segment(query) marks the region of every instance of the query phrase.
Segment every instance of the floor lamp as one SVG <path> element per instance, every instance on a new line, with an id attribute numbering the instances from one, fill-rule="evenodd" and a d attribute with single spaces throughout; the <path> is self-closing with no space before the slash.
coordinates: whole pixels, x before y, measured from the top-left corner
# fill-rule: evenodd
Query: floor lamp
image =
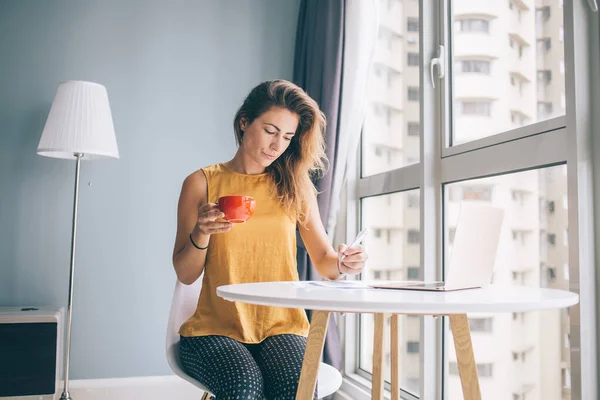
<path id="1" fill-rule="evenodd" d="M 39 155 L 57 158 L 76 160 L 71 247 L 69 288 L 63 370 L 64 374 L 64 386 L 60 400 L 71 400 L 69 389 L 69 364 L 74 272 L 77 219 L 80 166 L 81 160 L 89 160 L 119 157 L 110 107 L 107 92 L 104 86 L 96 83 L 80 81 L 68 81 L 60 84 L 51 107 L 37 150 Z"/>

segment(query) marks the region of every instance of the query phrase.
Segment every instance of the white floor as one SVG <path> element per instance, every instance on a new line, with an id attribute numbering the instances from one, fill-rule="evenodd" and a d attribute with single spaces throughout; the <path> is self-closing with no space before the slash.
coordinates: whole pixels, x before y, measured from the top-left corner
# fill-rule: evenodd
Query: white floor
<path id="1" fill-rule="evenodd" d="M 79 382 L 75 381 L 71 386 L 70 392 L 73 400 L 134 400 L 138 399 L 151 400 L 178 399 L 176 400 L 200 400 L 203 394 L 201 390 L 197 388 L 185 381 L 177 377 L 155 377 L 153 378 L 139 378 L 126 382 L 116 382 L 111 385 L 86 384 L 82 381 Z M 55 399 L 60 399 L 60 393 Z"/>
<path id="2" fill-rule="evenodd" d="M 167 376 L 143 377 L 93 380 L 75 380 L 70 382 L 69 391 L 73 400 L 170 400 L 200 400 L 204 392 L 178 377 L 174 376 Z M 4 397 L 0 400 L 59 400 L 62 393 L 62 382 L 60 382 L 60 389 L 55 396 L 34 396 Z M 344 395 L 340 391 L 333 396 L 338 399 L 352 399 Z"/>
<path id="3" fill-rule="evenodd" d="M 90 380 L 70 380 L 69 391 L 73 400 L 162 400 L 168 399 L 183 400 L 200 400 L 204 392 L 187 382 L 176 376 L 158 376 L 154 377 L 144 377 Z M 59 400 L 61 396 L 63 385 L 60 381 L 58 393 L 53 396 L 33 396 L 3 397 L 2 400 Z"/>

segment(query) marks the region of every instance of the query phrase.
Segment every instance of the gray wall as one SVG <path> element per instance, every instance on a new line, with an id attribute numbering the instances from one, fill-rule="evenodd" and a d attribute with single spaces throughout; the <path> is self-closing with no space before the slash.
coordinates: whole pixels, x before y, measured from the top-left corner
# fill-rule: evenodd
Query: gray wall
<path id="1" fill-rule="evenodd" d="M 72 340 L 72 379 L 84 379 L 171 374 L 164 357 L 164 336 L 175 277 L 171 263 L 177 200 L 183 178 L 201 166 L 229 159 L 235 152 L 231 120 L 247 91 L 264 79 L 292 78 L 294 43 L 299 0 L 218 0 L 194 1 L 154 0 L 66 1 L 1 0 L 0 5 L 0 306 L 43 305 L 66 306 L 75 162 L 36 156 L 36 148 L 58 83 L 69 79 L 94 81 L 107 86 L 121 159 L 82 163 Z"/>

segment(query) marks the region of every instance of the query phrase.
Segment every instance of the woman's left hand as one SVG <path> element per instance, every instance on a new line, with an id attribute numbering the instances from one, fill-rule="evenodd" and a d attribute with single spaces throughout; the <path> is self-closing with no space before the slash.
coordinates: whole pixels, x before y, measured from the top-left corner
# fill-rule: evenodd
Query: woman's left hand
<path id="1" fill-rule="evenodd" d="M 345 244 L 340 244 L 338 247 L 338 263 L 339 271 L 343 274 L 355 275 L 361 273 L 365 266 L 368 255 L 361 246 L 349 247 Z"/>

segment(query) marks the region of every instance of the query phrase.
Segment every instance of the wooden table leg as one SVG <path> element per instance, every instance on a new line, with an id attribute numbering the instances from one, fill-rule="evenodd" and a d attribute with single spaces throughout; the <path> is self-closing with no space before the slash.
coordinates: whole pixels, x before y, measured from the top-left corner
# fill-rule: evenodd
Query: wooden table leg
<path id="1" fill-rule="evenodd" d="M 464 400 L 481 400 L 481 396 L 476 365 L 473 353 L 470 331 L 467 317 L 464 313 L 457 315 L 449 315 L 450 325 L 452 331 L 459 371 Z"/>
<path id="2" fill-rule="evenodd" d="M 372 368 L 372 400 L 383 400 L 384 385 L 383 366 L 384 362 L 383 351 L 383 347 L 384 325 L 386 317 L 383 313 L 376 313 L 374 316 L 375 323 L 374 332 L 373 357 Z"/>
<path id="3" fill-rule="evenodd" d="M 312 399 L 316 386 L 319 368 L 330 314 L 330 311 L 320 311 L 312 311 L 312 315 L 307 343 L 303 361 L 301 373 L 296 396 L 296 400 L 307 400 Z"/>
<path id="4" fill-rule="evenodd" d="M 391 316 L 391 330 L 390 335 L 391 343 L 391 400 L 400 400 L 400 380 L 399 357 L 399 326 L 398 321 L 399 317 L 396 313 Z"/>

